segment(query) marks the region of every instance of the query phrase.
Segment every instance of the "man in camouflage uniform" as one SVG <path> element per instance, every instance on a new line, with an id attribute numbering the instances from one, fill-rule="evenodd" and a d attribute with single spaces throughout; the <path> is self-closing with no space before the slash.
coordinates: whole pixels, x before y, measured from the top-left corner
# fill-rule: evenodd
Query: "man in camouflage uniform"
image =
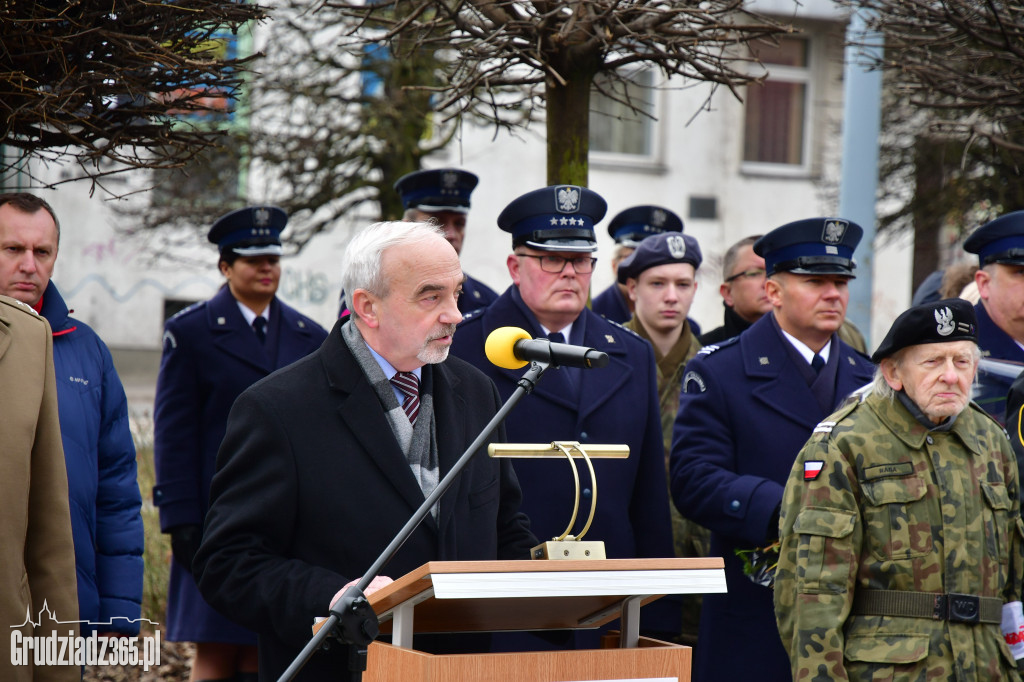
<path id="1" fill-rule="evenodd" d="M 1022 620 L 1020 592 L 1024 567 L 1016 464 L 1007 439 L 998 424 L 968 399 L 978 360 L 977 319 L 968 301 L 949 299 L 911 308 L 898 318 L 872 358 L 880 364 L 873 384 L 820 424 L 798 457 L 786 486 L 780 520 L 781 548 L 774 593 L 779 632 L 790 656 L 794 680 L 1020 680 L 1007 641 L 1017 642 Z"/>
<path id="2" fill-rule="evenodd" d="M 702 348 L 687 318 L 697 289 L 696 272 L 703 260 L 698 242 L 694 237 L 676 232 L 667 232 L 644 238 L 633 252 L 620 263 L 617 272 L 618 282 L 626 287 L 627 295 L 634 305 L 634 315 L 624 326 L 651 343 L 654 350 L 666 465 L 667 469 L 674 423 L 678 410 L 683 373 L 687 362 Z M 675 552 L 678 557 L 706 557 L 709 553 L 710 534 L 708 530 L 681 515 L 670 501 Z M 680 632 L 665 633 L 668 638 L 690 646 L 696 646 L 702 595 L 669 595 L 658 601 L 670 602 L 683 613 Z"/>

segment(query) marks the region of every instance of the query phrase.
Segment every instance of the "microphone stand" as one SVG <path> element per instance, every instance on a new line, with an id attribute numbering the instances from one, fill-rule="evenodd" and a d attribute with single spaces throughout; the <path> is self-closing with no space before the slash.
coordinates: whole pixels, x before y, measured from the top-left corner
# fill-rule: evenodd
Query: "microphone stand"
<path id="1" fill-rule="evenodd" d="M 296 657 L 277 681 L 288 682 L 296 676 L 316 651 L 324 644 L 327 637 L 334 633 L 347 646 L 349 678 L 350 682 L 359 682 L 366 667 L 368 645 L 379 635 L 379 622 L 363 591 L 413 533 L 436 503 L 519 400 L 534 389 L 537 382 L 552 363 L 532 361 L 529 369 L 517 382 L 517 388 L 464 453 L 356 584 L 350 587 L 346 591 L 330 610 L 330 615 L 319 630 Z"/>

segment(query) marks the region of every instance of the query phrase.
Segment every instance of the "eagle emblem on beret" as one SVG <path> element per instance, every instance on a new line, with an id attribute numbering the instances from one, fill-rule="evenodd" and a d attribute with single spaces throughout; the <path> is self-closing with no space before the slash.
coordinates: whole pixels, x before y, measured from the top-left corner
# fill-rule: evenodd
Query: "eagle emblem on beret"
<path id="1" fill-rule="evenodd" d="M 934 310 L 934 317 L 937 323 L 936 332 L 941 336 L 948 336 L 954 332 L 955 326 L 952 313 L 949 307 L 939 308 Z"/>
<path id="2" fill-rule="evenodd" d="M 562 186 L 555 188 L 557 207 L 559 212 L 566 213 L 574 213 L 579 210 L 580 198 L 580 191 L 578 187 L 572 186 Z"/>
<path id="3" fill-rule="evenodd" d="M 685 241 L 681 235 L 672 235 L 665 241 L 672 258 L 678 260 L 683 258 L 686 253 L 686 246 Z"/>
<path id="4" fill-rule="evenodd" d="M 848 227 L 848 221 L 831 219 L 825 221 L 822 237 L 822 241 L 827 244 L 839 244 L 842 240 Z"/>

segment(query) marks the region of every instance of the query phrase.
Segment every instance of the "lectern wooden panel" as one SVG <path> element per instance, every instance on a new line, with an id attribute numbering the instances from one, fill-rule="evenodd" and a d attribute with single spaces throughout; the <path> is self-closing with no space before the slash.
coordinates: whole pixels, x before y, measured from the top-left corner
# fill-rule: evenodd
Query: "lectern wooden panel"
<path id="1" fill-rule="evenodd" d="M 368 682 L 432 682 L 436 681 L 509 682 L 565 682 L 576 680 L 664 679 L 685 682 L 690 678 L 691 649 L 637 636 L 639 607 L 665 594 L 722 592 L 726 590 L 722 558 L 563 561 L 430 562 L 368 597 L 386 632 L 393 632 L 393 644 L 374 642 L 369 649 L 368 667 L 363 679 Z M 410 649 L 414 633 L 596 628 L 621 616 L 622 620 L 622 648 L 591 650 L 480 654 L 432 655 Z"/>

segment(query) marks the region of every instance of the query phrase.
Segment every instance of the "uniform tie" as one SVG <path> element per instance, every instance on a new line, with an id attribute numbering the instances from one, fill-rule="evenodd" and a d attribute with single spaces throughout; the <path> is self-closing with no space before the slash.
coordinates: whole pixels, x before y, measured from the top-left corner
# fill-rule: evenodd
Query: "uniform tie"
<path id="1" fill-rule="evenodd" d="M 551 342 L 556 343 L 565 344 L 565 337 L 562 332 L 552 332 L 547 334 L 547 337 Z"/>
<path id="2" fill-rule="evenodd" d="M 254 318 L 252 325 L 258 339 L 262 343 L 264 343 L 266 339 L 267 325 L 267 319 L 262 316 L 258 316 Z"/>
<path id="3" fill-rule="evenodd" d="M 420 408 L 419 387 L 419 379 L 414 372 L 398 372 L 389 380 L 405 397 L 401 406 L 409 419 L 410 423 L 414 425 Z"/>
<path id="4" fill-rule="evenodd" d="M 811 362 L 811 366 L 815 373 L 820 373 L 820 370 L 826 365 L 824 358 L 820 355 L 816 353 L 812 358 Z"/>

